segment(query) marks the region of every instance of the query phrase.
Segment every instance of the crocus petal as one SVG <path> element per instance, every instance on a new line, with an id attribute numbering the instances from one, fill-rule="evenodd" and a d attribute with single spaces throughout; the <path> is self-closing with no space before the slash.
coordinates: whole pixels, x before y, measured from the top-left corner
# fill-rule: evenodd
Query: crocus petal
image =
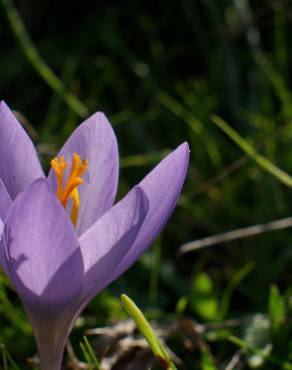
<path id="1" fill-rule="evenodd" d="M 149 211 L 138 235 L 133 245 L 128 252 L 123 258 L 115 270 L 110 277 L 108 283 L 114 280 L 132 265 L 152 242 L 156 238 L 168 219 L 174 208 L 182 188 L 185 178 L 188 166 L 189 158 L 189 148 L 186 142 L 180 146 L 163 160 L 143 179 L 139 185 L 146 195 L 149 201 Z"/>
<path id="2" fill-rule="evenodd" d="M 7 212 L 10 207 L 12 202 L 8 193 L 3 183 L 0 178 L 0 268 L 6 272 L 7 274 L 7 268 L 4 250 L 3 243 L 1 242 L 2 238 L 2 233 L 4 228 L 4 224 L 2 220 L 4 220 L 6 217 Z"/>
<path id="3" fill-rule="evenodd" d="M 2 234 L 4 227 L 3 221 L 2 221 L 0 217 L 0 269 L 4 270 L 6 272 L 7 269 L 6 264 L 6 260 L 4 248 L 2 240 Z"/>
<path id="4" fill-rule="evenodd" d="M 9 274 L 8 270 L 7 263 L 4 246 L 3 243 L 2 235 L 4 228 L 4 224 L 0 217 L 0 274 L 2 269 L 7 275 Z"/>
<path id="5" fill-rule="evenodd" d="M 83 257 L 85 274 L 83 292 L 83 301 L 86 302 L 99 292 L 103 286 L 105 282 L 119 262 L 127 252 L 135 240 L 148 211 L 148 200 L 145 194 L 141 188 L 136 187 L 124 198 L 99 219 L 92 227 L 85 232 L 79 240 Z"/>
<path id="6" fill-rule="evenodd" d="M 68 333 L 69 327 L 74 312 L 74 304 L 78 299 L 82 284 L 83 270 L 83 264 L 76 233 L 71 222 L 60 203 L 52 192 L 45 179 L 37 180 L 15 200 L 8 213 L 6 219 L 3 239 L 9 271 L 9 275 L 29 315 L 37 340 L 41 362 L 47 361 L 49 355 L 56 360 L 50 368 L 58 368 L 55 362 L 60 360 Z M 47 369 L 46 365 L 40 368 Z"/>
<path id="7" fill-rule="evenodd" d="M 38 305 L 56 309 L 59 303 L 65 304 L 67 298 L 73 294 L 80 285 L 79 281 L 83 274 L 83 264 L 79 264 L 81 260 L 75 253 L 80 250 L 78 240 L 73 226 L 60 203 L 54 195 L 45 180 L 40 179 L 35 182 L 15 200 L 7 215 L 4 232 L 4 243 L 11 277 L 20 296 L 29 308 L 34 303 L 36 310 Z M 52 288 L 52 280 L 56 283 Z M 70 265 L 67 264 L 70 259 Z"/>
<path id="8" fill-rule="evenodd" d="M 11 198 L 13 199 L 32 182 L 36 179 L 44 176 L 42 169 L 33 144 L 26 132 L 5 103 L 1 100 L 0 105 L 0 177 L 9 193 Z"/>
<path id="9" fill-rule="evenodd" d="M 88 160 L 88 169 L 85 174 L 85 183 L 79 187 L 80 201 L 80 209 L 77 227 L 77 231 L 80 236 L 85 231 L 102 215 L 112 206 L 117 190 L 119 166 L 117 142 L 116 138 L 111 126 L 103 113 L 95 113 L 76 129 L 69 138 L 60 151 L 59 156 L 63 155 L 66 160 L 71 162 L 73 152 Z M 56 189 L 56 180 L 54 172 L 51 170 L 49 174 L 50 181 L 54 189 Z"/>
<path id="10" fill-rule="evenodd" d="M 3 221 L 5 218 L 7 213 L 9 208 L 10 208 L 12 202 L 10 197 L 3 183 L 0 178 L 0 217 Z M 1 232 L 0 234 L 1 236 Z"/>

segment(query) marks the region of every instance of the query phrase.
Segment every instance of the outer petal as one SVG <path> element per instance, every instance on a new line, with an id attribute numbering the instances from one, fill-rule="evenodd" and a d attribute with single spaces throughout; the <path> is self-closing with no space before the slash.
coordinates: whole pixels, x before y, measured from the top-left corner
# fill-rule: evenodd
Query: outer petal
<path id="1" fill-rule="evenodd" d="M 0 105 L 0 177 L 9 193 L 11 198 L 13 199 L 32 182 L 36 179 L 44 176 L 43 172 L 34 147 L 31 140 L 13 114 L 5 103 L 1 100 Z"/>
<path id="2" fill-rule="evenodd" d="M 4 247 L 2 241 L 2 234 L 4 227 L 4 225 L 0 217 L 0 269 L 4 270 L 5 272 L 7 269 L 6 264 L 6 260 L 5 256 Z"/>
<path id="3" fill-rule="evenodd" d="M 139 185 L 146 195 L 149 201 L 149 211 L 135 242 L 131 248 L 121 261 L 109 279 L 107 284 L 114 280 L 132 265 L 152 242 L 156 238 L 168 219 L 174 208 L 182 188 L 185 178 L 188 166 L 189 158 L 189 148 L 186 142 L 180 146 L 163 160 L 143 179 Z"/>
<path id="4" fill-rule="evenodd" d="M 103 113 L 95 113 L 76 129 L 65 144 L 58 155 L 64 155 L 65 159 L 71 162 L 73 152 L 75 152 L 83 157 L 88 159 L 89 165 L 85 177 L 87 176 L 85 183 L 79 187 L 80 199 L 80 210 L 77 228 L 79 236 L 84 232 L 102 215 L 112 206 L 116 193 L 118 181 L 119 164 L 118 161 L 118 151 L 116 138 L 111 126 Z M 51 183 L 56 190 L 56 182 L 55 175 L 51 170 L 49 177 Z"/>
<path id="5" fill-rule="evenodd" d="M 10 208 L 12 202 L 8 193 L 3 183 L 0 178 L 0 269 L 4 270 L 7 274 L 7 268 L 4 250 L 3 243 L 1 242 L 2 238 L 2 234 L 4 227 L 3 221 L 5 218 L 9 208 Z"/>
<path id="6" fill-rule="evenodd" d="M 9 209 L 12 203 L 11 199 L 3 183 L 0 178 L 0 219 L 4 220 Z M 0 234 L 1 236 L 1 232 Z"/>
<path id="7" fill-rule="evenodd" d="M 4 243 L 9 275 L 29 315 L 37 339 L 42 369 L 54 369 L 59 367 L 72 318 L 75 312 L 75 304 L 81 292 L 83 273 L 83 263 L 77 236 L 70 220 L 59 202 L 52 192 L 45 180 L 41 179 L 36 181 L 16 199 L 9 211 L 6 220 L 4 234 Z"/>
<path id="8" fill-rule="evenodd" d="M 83 257 L 85 273 L 83 292 L 83 299 L 85 303 L 98 293 L 104 285 L 105 282 L 132 245 L 137 236 L 145 218 L 148 210 L 148 200 L 143 191 L 139 188 L 134 188 L 129 194 L 113 207 L 104 215 L 80 238 L 81 249 Z"/>
<path id="9" fill-rule="evenodd" d="M 4 233 L 4 242 L 11 278 L 20 296 L 27 307 L 33 307 L 37 310 L 56 308 L 60 303 L 64 304 L 67 298 L 72 295 L 81 284 L 80 280 L 83 275 L 83 268 L 80 252 L 78 257 L 75 251 L 79 251 L 79 245 L 75 231 L 71 222 L 57 199 L 52 193 L 45 180 L 41 179 L 35 181 L 32 185 L 15 200 L 7 215 Z M 56 286 L 51 286 L 53 281 Z M 70 265 L 67 264 L 70 259 Z"/>

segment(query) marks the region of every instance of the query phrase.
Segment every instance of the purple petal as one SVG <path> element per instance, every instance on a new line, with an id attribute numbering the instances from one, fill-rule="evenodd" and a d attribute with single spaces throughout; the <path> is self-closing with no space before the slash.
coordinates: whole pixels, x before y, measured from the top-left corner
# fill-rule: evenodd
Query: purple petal
<path id="1" fill-rule="evenodd" d="M 4 224 L 0 217 L 0 272 L 1 274 L 1 270 L 5 272 L 7 276 L 9 275 L 9 271 L 8 271 L 6 255 L 3 240 L 3 238 Z"/>
<path id="2" fill-rule="evenodd" d="M 17 195 L 36 179 L 44 176 L 36 151 L 31 140 L 13 114 L 5 103 L 1 100 L 0 105 L 0 176 L 13 201 Z"/>
<path id="3" fill-rule="evenodd" d="M 4 232 L 4 242 L 10 275 L 17 291 L 28 310 L 34 318 L 44 316 L 53 317 L 58 310 L 65 310 L 76 295 L 81 286 L 83 273 L 83 265 L 78 240 L 73 226 L 56 197 L 52 194 L 51 190 L 45 180 L 40 179 L 36 181 L 16 199 L 9 211 L 6 220 Z"/>
<path id="4" fill-rule="evenodd" d="M 0 178 L 0 218 L 3 220 L 5 220 L 6 215 L 12 203 L 11 199 L 3 183 Z"/>
<path id="5" fill-rule="evenodd" d="M 0 274 L 2 269 L 2 271 L 4 271 L 7 276 L 9 275 L 9 271 L 8 270 L 6 256 L 3 242 L 2 238 L 2 234 L 4 229 L 4 225 L 1 219 L 0 220 Z"/>
<path id="6" fill-rule="evenodd" d="M 4 232 L 4 243 L 9 275 L 29 315 L 37 341 L 41 363 L 41 368 L 46 369 L 50 364 L 52 369 L 59 367 L 63 351 L 72 319 L 76 311 L 76 302 L 79 298 L 82 286 L 83 270 L 83 263 L 77 236 L 72 224 L 60 203 L 53 194 L 46 180 L 40 179 L 35 182 L 15 200 L 7 215 Z M 51 362 L 47 364 L 48 357 Z"/>
<path id="7" fill-rule="evenodd" d="M 3 271 L 7 272 L 6 261 L 5 253 L 3 244 L 2 239 L 2 234 L 4 227 L 4 225 L 0 217 L 0 269 L 5 270 Z"/>
<path id="8" fill-rule="evenodd" d="M 7 274 L 7 269 L 5 256 L 3 244 L 1 241 L 2 237 L 2 233 L 4 228 L 4 224 L 2 220 L 5 220 L 7 212 L 10 207 L 12 202 L 8 193 L 3 183 L 0 178 L 0 268 L 6 272 Z"/>
<path id="9" fill-rule="evenodd" d="M 158 235 L 168 219 L 175 206 L 183 185 L 188 167 L 189 157 L 189 148 L 186 142 L 180 146 L 163 160 L 142 180 L 138 186 L 144 191 L 149 201 L 149 210 L 141 229 L 132 247 L 124 257 L 110 277 L 108 283 L 114 280 L 133 264 Z"/>
<path id="10" fill-rule="evenodd" d="M 134 188 L 129 194 L 113 207 L 94 224 L 80 239 L 80 243 L 84 262 L 85 275 L 83 293 L 85 301 L 89 300 L 100 291 L 107 279 L 119 262 L 127 252 L 135 240 L 148 211 L 148 200 L 143 191 L 138 188 Z"/>
<path id="11" fill-rule="evenodd" d="M 88 159 L 89 165 L 84 177 L 86 182 L 79 187 L 80 199 L 80 209 L 79 218 L 77 226 L 77 231 L 80 236 L 101 216 L 112 206 L 117 191 L 119 165 L 118 160 L 118 151 L 116 138 L 111 126 L 103 113 L 95 113 L 76 129 L 64 145 L 58 156 L 63 155 L 67 161 L 71 162 L 74 151 L 83 158 Z M 49 176 L 50 181 L 54 189 L 56 189 L 56 180 L 55 175 L 51 169 Z"/>

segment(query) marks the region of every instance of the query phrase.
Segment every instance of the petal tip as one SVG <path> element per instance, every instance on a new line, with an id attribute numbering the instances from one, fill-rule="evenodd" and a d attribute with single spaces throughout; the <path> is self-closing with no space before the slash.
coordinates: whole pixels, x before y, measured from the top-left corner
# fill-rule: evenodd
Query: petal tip
<path id="1" fill-rule="evenodd" d="M 40 198 L 43 198 L 46 193 L 50 200 L 51 201 L 57 204 L 60 204 L 60 207 L 63 208 L 57 199 L 54 195 L 50 186 L 46 178 L 39 178 L 35 180 L 34 180 L 23 192 L 19 194 L 21 196 L 16 198 L 25 198 L 30 197 L 42 199 Z"/>
<path id="2" fill-rule="evenodd" d="M 183 142 L 182 144 L 178 146 L 178 148 L 172 153 L 177 153 L 178 156 L 181 157 L 181 160 L 184 161 L 184 166 L 185 164 L 186 170 L 188 168 L 190 152 L 189 144 L 187 142 Z"/>
<path id="3" fill-rule="evenodd" d="M 190 150 L 188 142 L 184 141 L 186 142 L 184 142 L 181 144 L 180 145 L 178 148 L 182 148 L 183 149 L 188 153 L 190 153 Z"/>
<path id="4" fill-rule="evenodd" d="M 93 121 L 97 124 L 100 124 L 104 126 L 105 127 L 109 127 L 112 131 L 112 126 L 108 118 L 104 112 L 98 111 L 95 113 L 90 117 L 88 118 L 95 120 Z"/>
<path id="5" fill-rule="evenodd" d="M 10 109 L 5 101 L 6 100 L 0 100 L 0 110 L 9 110 L 10 112 Z"/>
<path id="6" fill-rule="evenodd" d="M 185 141 L 185 143 L 184 141 L 182 145 L 184 145 L 190 153 L 190 150 L 189 145 L 187 141 Z"/>
<path id="7" fill-rule="evenodd" d="M 39 178 L 32 182 L 32 184 L 30 186 L 31 188 L 34 187 L 46 188 L 46 189 L 50 190 L 50 187 L 48 183 L 47 179 L 43 178 Z"/>
<path id="8" fill-rule="evenodd" d="M 98 126 L 100 130 L 101 129 L 106 132 L 108 132 L 116 138 L 113 128 L 108 118 L 104 112 L 98 111 L 97 111 L 87 118 L 79 127 L 79 128 L 84 125 L 85 126 L 89 126 L 93 127 Z"/>

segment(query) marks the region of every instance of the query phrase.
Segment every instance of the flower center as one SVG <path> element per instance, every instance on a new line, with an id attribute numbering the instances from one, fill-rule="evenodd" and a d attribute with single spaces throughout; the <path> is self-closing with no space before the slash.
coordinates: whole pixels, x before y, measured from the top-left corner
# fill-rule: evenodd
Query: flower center
<path id="1" fill-rule="evenodd" d="M 81 177 L 88 168 L 88 159 L 82 159 L 82 161 L 77 153 L 73 153 L 71 169 L 70 173 L 64 185 L 63 182 L 65 171 L 69 164 L 69 163 L 65 161 L 64 156 L 59 157 L 61 158 L 56 157 L 51 161 L 51 165 L 56 175 L 57 179 L 57 196 L 64 208 L 66 208 L 70 198 L 73 202 L 70 216 L 73 223 L 76 226 L 78 218 L 80 203 L 78 188 L 84 181 Z"/>

